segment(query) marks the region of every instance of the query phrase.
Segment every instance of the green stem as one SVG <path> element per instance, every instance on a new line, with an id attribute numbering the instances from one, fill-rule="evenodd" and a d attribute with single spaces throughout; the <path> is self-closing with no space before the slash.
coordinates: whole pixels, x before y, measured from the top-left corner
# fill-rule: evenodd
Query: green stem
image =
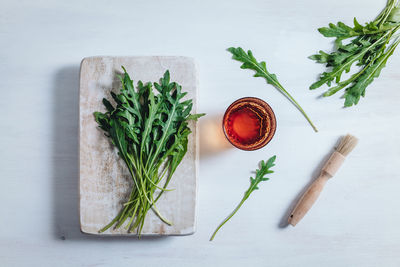
<path id="1" fill-rule="evenodd" d="M 210 239 L 210 241 L 212 241 L 217 233 L 220 229 L 227 221 L 231 219 L 240 208 L 248 197 L 247 192 L 246 194 L 238 205 L 226 219 L 218 226 L 212 235 Z"/>
<path id="2" fill-rule="evenodd" d="M 312 127 L 316 133 L 318 130 L 306 113 L 299 104 L 280 84 L 281 83 L 278 83 L 283 93 L 284 91 L 284 95 L 290 99 L 300 111 Z"/>
<path id="3" fill-rule="evenodd" d="M 102 233 L 109 229 L 115 222 L 117 222 L 122 215 L 123 210 L 121 210 L 117 216 L 108 224 L 98 231 L 100 233 Z"/>
<path id="4" fill-rule="evenodd" d="M 312 122 L 308 116 L 298 102 L 291 96 L 289 92 L 285 90 L 281 84 L 275 79 L 274 78 L 275 87 L 279 89 L 281 93 L 291 101 L 303 115 L 312 127 L 315 132 L 319 132 L 318 131 L 316 127 Z M 248 63 L 251 63 L 257 70 L 265 75 L 264 79 L 265 78 L 267 77 L 271 74 L 265 72 L 264 69 L 260 68 L 258 65 L 251 61 Z"/>
<path id="5" fill-rule="evenodd" d="M 163 176 L 160 176 L 160 179 L 159 179 L 155 182 L 151 179 L 148 173 L 143 169 L 145 177 L 150 184 L 151 184 L 156 188 L 162 191 L 171 191 L 171 190 L 160 187 L 157 185 L 158 181 L 162 179 Z"/>
<path id="6" fill-rule="evenodd" d="M 129 233 L 131 230 L 131 225 L 135 217 L 137 218 L 136 215 L 137 210 L 139 206 L 139 202 L 137 202 L 132 213 L 131 218 L 126 228 L 128 231 Z"/>
<path id="7" fill-rule="evenodd" d="M 388 0 L 387 3 L 386 7 L 384 9 L 378 16 L 375 20 L 377 22 L 377 26 L 379 26 L 383 24 L 386 20 L 390 14 L 394 7 L 395 9 L 397 0 Z"/>
<path id="8" fill-rule="evenodd" d="M 377 56 L 372 60 L 361 70 L 357 73 L 350 77 L 348 80 L 338 83 L 337 86 L 331 88 L 322 95 L 325 97 L 330 96 L 334 94 L 339 91 L 345 87 L 349 84 L 356 80 L 362 73 L 368 69 L 368 68 L 374 61 L 377 57 Z"/>
<path id="9" fill-rule="evenodd" d="M 123 225 L 123 224 L 129 216 L 129 212 L 132 208 L 131 206 L 133 205 L 129 205 L 125 207 L 123 211 L 123 214 L 121 215 L 121 219 L 120 219 L 115 227 L 115 229 L 117 229 Z"/>

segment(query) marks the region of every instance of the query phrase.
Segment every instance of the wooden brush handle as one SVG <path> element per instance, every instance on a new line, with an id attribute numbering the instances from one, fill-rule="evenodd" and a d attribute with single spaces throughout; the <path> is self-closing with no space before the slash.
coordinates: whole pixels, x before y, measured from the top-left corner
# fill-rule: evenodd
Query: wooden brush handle
<path id="1" fill-rule="evenodd" d="M 289 217 L 288 222 L 290 225 L 294 226 L 300 221 L 312 206 L 315 202 L 320 194 L 325 184 L 328 180 L 330 177 L 327 173 L 323 173 L 310 185 L 306 191 L 302 196 Z"/>
<path id="2" fill-rule="evenodd" d="M 309 210 L 315 202 L 323 189 L 325 184 L 336 172 L 342 164 L 345 158 L 343 155 L 335 151 L 328 160 L 325 164 L 319 177 L 310 185 L 306 191 L 302 196 L 296 205 L 294 209 L 290 215 L 288 219 L 288 223 L 294 226 L 300 221 Z"/>

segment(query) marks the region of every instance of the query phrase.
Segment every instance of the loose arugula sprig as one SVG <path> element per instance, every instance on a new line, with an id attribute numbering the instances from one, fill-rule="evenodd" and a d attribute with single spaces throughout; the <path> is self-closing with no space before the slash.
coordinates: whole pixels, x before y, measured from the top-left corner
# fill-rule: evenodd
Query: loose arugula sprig
<path id="1" fill-rule="evenodd" d="M 256 71 L 253 77 L 262 77 L 266 79 L 267 83 L 273 85 L 277 89 L 295 105 L 307 120 L 316 133 L 318 131 L 310 119 L 302 108 L 298 103 L 284 88 L 279 82 L 275 74 L 269 73 L 266 67 L 266 63 L 264 61 L 260 62 L 257 61 L 249 49 L 247 53 L 240 47 L 236 48 L 232 47 L 227 50 L 233 54 L 233 59 L 242 62 L 241 69 L 250 69 Z"/>
<path id="2" fill-rule="evenodd" d="M 99 112 L 94 113 L 95 119 L 101 129 L 105 131 L 105 135 L 110 138 L 113 145 L 117 147 L 119 155 L 127 166 L 134 184 L 129 199 L 123 206 L 119 214 L 107 225 L 98 232 L 104 232 L 116 223 L 115 228 L 119 228 L 129 218 L 126 228 L 130 233 L 135 228 L 140 237 L 147 212 L 151 209 L 166 223 L 172 225 L 167 219 L 163 217 L 157 208 L 156 203 L 167 187 L 174 173 L 187 151 L 188 137 L 191 131 L 187 124 L 191 120 L 196 120 L 205 114 L 190 114 L 193 105 L 191 100 L 181 100 L 187 93 L 181 91 L 181 86 L 174 82 L 170 82 L 170 75 L 168 69 L 158 83 L 154 83 L 154 88 L 158 91 L 158 95 L 154 93 L 152 84 L 139 81 L 136 91 L 126 70 L 123 66 L 124 76 L 119 76 L 122 86 L 119 94 L 110 93 L 116 104 L 115 108 L 107 99 L 102 99 L 107 112 L 103 113 Z M 163 186 L 159 185 L 164 177 L 165 179 Z M 157 194 L 156 190 L 161 190 Z"/>
<path id="3" fill-rule="evenodd" d="M 240 208 L 243 204 L 249 197 L 252 192 L 259 189 L 258 185 L 260 182 L 269 180 L 270 179 L 265 177 L 265 175 L 275 172 L 269 169 L 276 165 L 274 164 L 276 157 L 277 156 L 272 156 L 267 162 L 261 161 L 260 164 L 260 168 L 256 170 L 256 174 L 255 178 L 251 177 L 250 178 L 250 185 L 239 204 L 238 205 L 233 211 L 216 229 L 212 235 L 210 239 L 210 241 L 212 241 L 219 230 L 229 219 L 233 217 L 233 216 Z"/>
<path id="4" fill-rule="evenodd" d="M 366 87 L 373 82 L 374 78 L 378 77 L 381 71 L 385 66 L 388 59 L 393 53 L 400 41 L 395 33 L 400 27 L 400 14 L 399 1 L 395 0 L 388 0 L 385 8 L 374 21 L 367 23 L 363 27 L 354 17 L 354 28 L 338 21 L 337 25 L 330 23 L 328 27 L 319 28 L 318 30 L 324 37 L 336 37 L 335 50 L 331 53 L 326 53 L 322 51 L 315 55 L 310 56 L 309 58 L 332 68 L 330 71 L 325 72 L 320 75 L 319 80 L 311 85 L 309 89 L 316 89 L 326 84 L 331 88 L 322 95 L 328 97 L 345 88 L 344 98 L 345 98 L 344 106 L 349 107 L 358 103 L 361 96 L 365 96 Z M 360 66 L 360 70 L 352 75 L 348 79 L 341 81 L 342 73 L 349 72 L 353 64 Z M 346 39 L 350 40 L 346 45 L 341 42 Z M 331 87 L 333 81 L 337 84 Z"/>

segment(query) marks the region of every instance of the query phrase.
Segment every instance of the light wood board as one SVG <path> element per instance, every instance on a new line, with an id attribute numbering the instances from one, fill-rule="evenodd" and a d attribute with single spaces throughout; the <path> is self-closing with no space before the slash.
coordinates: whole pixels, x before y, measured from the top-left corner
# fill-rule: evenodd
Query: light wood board
<path id="1" fill-rule="evenodd" d="M 187 98 L 191 98 L 195 101 L 192 113 L 196 112 L 197 73 L 193 59 L 184 57 L 90 57 L 83 59 L 81 64 L 80 79 L 80 111 L 79 115 L 80 121 L 79 129 L 80 139 L 79 143 L 80 165 L 80 217 L 81 231 L 85 233 L 98 234 L 98 230 L 110 222 L 119 212 L 124 202 L 126 202 L 132 186 L 132 182 L 126 167 L 117 154 L 117 150 L 111 144 L 109 140 L 98 127 L 94 119 L 93 112 L 98 111 L 105 111 L 102 101 L 103 98 L 111 99 L 110 91 L 118 92 L 121 84 L 115 74 L 122 72 L 121 66 L 125 67 L 135 84 L 140 80 L 144 82 L 158 82 L 166 70 L 170 69 L 171 81 L 175 81 L 182 85 L 182 90 L 188 92 Z M 188 151 L 175 173 L 169 186 L 175 191 L 165 192 L 158 202 L 157 206 L 163 215 L 174 223 L 171 227 L 165 224 L 150 210 L 146 219 L 142 235 L 185 235 L 194 233 L 195 229 L 198 156 L 197 147 L 196 124 L 191 122 L 190 126 L 193 132 L 189 138 Z M 128 233 L 124 226 L 118 229 L 109 229 L 101 235 L 127 235 Z"/>

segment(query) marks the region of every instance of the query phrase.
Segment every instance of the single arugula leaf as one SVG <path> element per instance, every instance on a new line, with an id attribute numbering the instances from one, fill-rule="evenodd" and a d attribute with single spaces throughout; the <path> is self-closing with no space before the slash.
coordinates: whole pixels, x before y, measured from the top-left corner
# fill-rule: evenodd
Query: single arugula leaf
<path id="1" fill-rule="evenodd" d="M 334 51 L 330 53 L 321 51 L 317 54 L 310 56 L 309 58 L 330 68 L 329 70 L 322 73 L 317 81 L 310 86 L 310 89 L 315 89 L 320 87 L 325 84 L 330 87 L 322 96 L 330 96 L 343 89 L 344 89 L 345 107 L 355 105 L 359 102 L 360 98 L 365 96 L 365 91 L 368 85 L 378 76 L 385 65 L 388 59 L 393 53 L 400 39 L 393 34 L 400 28 L 400 11 L 399 7 L 400 2 L 393 0 L 388 0 L 386 7 L 378 16 L 374 21 L 367 23 L 363 26 L 354 18 L 354 28 L 340 22 L 336 24 L 329 23 L 329 27 L 324 27 L 317 30 L 326 37 L 334 37 L 336 46 Z M 342 81 L 342 74 L 350 72 L 353 65 L 361 67 L 346 79 Z M 349 39 L 346 45 L 341 42 L 345 39 Z"/>
<path id="2" fill-rule="evenodd" d="M 264 77 L 268 83 L 274 86 L 278 87 L 282 87 L 278 81 L 276 75 L 268 72 L 267 67 L 266 69 L 266 64 L 264 61 L 258 62 L 254 56 L 253 55 L 251 50 L 250 49 L 247 53 L 240 47 L 236 48 L 232 47 L 227 49 L 229 50 L 228 51 L 232 53 L 232 58 L 243 63 L 240 67 L 243 69 L 250 69 L 256 71 L 256 72 L 253 77 Z"/>
<path id="3" fill-rule="evenodd" d="M 382 25 L 380 28 L 375 21 L 368 23 L 364 26 L 359 23 L 355 17 L 353 20 L 354 26 L 355 27 L 351 27 L 342 22 L 338 22 L 336 25 L 332 23 L 329 24 L 329 27 L 322 27 L 317 30 L 325 37 L 335 37 L 341 40 L 353 37 L 364 35 L 369 35 L 378 34 L 386 31 L 392 29 L 396 25 L 388 24 Z"/>
<path id="4" fill-rule="evenodd" d="M 216 229 L 212 235 L 210 239 L 210 241 L 212 241 L 219 230 L 225 223 L 233 217 L 247 199 L 248 199 L 252 192 L 259 189 L 258 185 L 263 181 L 266 181 L 270 179 L 266 177 L 265 176 L 274 172 L 270 169 L 275 165 L 276 156 L 275 155 L 268 159 L 266 163 L 262 160 L 260 163 L 260 165 L 259 169 L 256 169 L 255 178 L 251 177 L 250 178 L 250 185 L 248 189 L 246 190 L 242 199 L 238 205 L 232 212 Z"/>
<path id="5" fill-rule="evenodd" d="M 264 77 L 267 83 L 272 85 L 281 92 L 284 96 L 290 100 L 303 115 L 307 120 L 314 130 L 315 132 L 319 131 L 317 129 L 308 116 L 299 104 L 279 82 L 276 75 L 268 71 L 266 65 L 265 61 L 258 62 L 250 49 L 247 53 L 240 47 L 235 48 L 231 47 L 226 50 L 232 53 L 232 57 L 233 59 L 243 63 L 240 67 L 243 69 L 250 69 L 255 71 L 254 77 Z"/>
<path id="6" fill-rule="evenodd" d="M 351 27 L 348 26 L 342 22 L 338 22 L 337 25 L 336 25 L 332 23 L 329 24 L 329 27 L 323 27 L 318 29 L 319 32 L 326 37 L 349 38 L 347 37 L 349 37 L 357 35 L 356 31 Z"/>

